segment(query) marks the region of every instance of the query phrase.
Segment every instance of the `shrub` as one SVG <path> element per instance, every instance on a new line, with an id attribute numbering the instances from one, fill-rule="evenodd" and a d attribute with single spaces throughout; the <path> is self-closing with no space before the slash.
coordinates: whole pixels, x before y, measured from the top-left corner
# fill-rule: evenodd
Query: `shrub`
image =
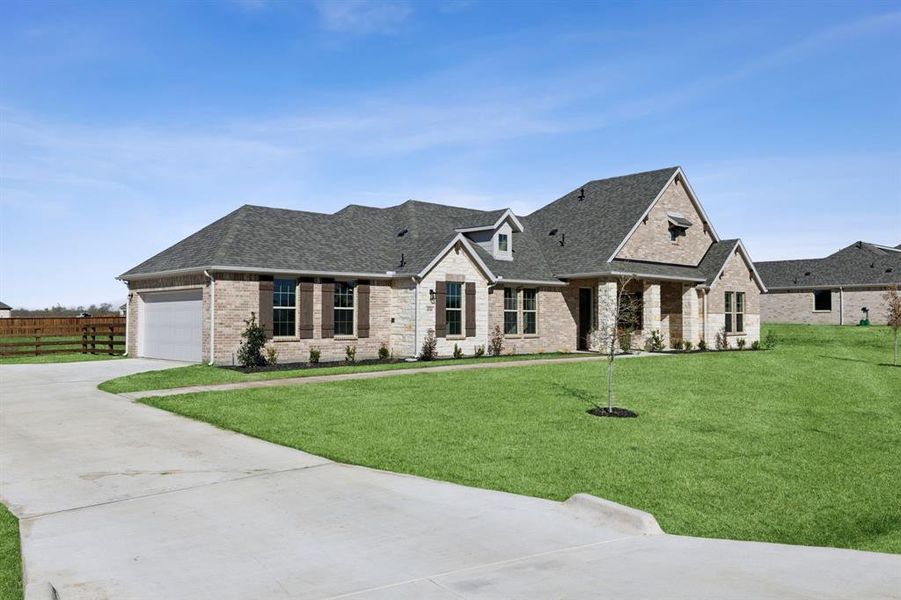
<path id="1" fill-rule="evenodd" d="M 453 354 L 453 358 L 455 359 L 459 359 L 463 358 L 463 352 L 461 348 L 455 343 L 454 345 Z"/>
<path id="2" fill-rule="evenodd" d="M 703 352 L 707 350 L 707 345 L 705 340 L 700 340 L 698 344 L 698 350 Z"/>
<path id="3" fill-rule="evenodd" d="M 621 332 L 619 339 L 620 345 L 620 349 L 624 352 L 630 352 L 632 348 L 632 332 L 628 330 Z"/>
<path id="4" fill-rule="evenodd" d="M 503 333 L 500 326 L 496 325 L 492 333 L 489 341 L 488 352 L 490 356 L 502 356 L 504 341 Z"/>
<path id="5" fill-rule="evenodd" d="M 765 350 L 770 350 L 774 349 L 777 345 L 778 341 L 778 337 L 776 333 L 771 328 L 767 333 L 764 339 L 763 346 Z"/>
<path id="6" fill-rule="evenodd" d="M 753 351 L 758 351 L 760 348 L 760 343 L 758 340 L 754 340 L 749 348 Z"/>
<path id="7" fill-rule="evenodd" d="M 433 329 L 429 329 L 421 348 L 419 359 L 423 361 L 433 361 L 437 356 L 437 341 L 435 337 L 435 332 Z"/>
<path id="8" fill-rule="evenodd" d="M 269 345 L 265 347 L 266 359 L 267 365 L 275 365 L 278 363 L 278 359 L 279 353 L 277 349 L 274 345 Z"/>
<path id="9" fill-rule="evenodd" d="M 744 338 L 739 338 L 737 341 L 737 346 L 739 350 L 743 350 L 745 348 L 746 344 L 746 339 Z"/>
<path id="10" fill-rule="evenodd" d="M 683 349 L 685 352 L 689 352 L 693 349 L 693 345 L 691 341 L 685 340 L 682 345 Z"/>
<path id="11" fill-rule="evenodd" d="M 354 363 L 356 354 L 356 345 L 347 345 L 345 348 L 345 362 L 350 363 Z"/>
<path id="12" fill-rule="evenodd" d="M 311 346 L 309 352 L 309 364 L 319 364 L 321 355 L 321 349 L 317 346 Z"/>
<path id="13" fill-rule="evenodd" d="M 485 346 L 483 345 L 477 345 L 475 346 L 474 347 L 474 356 L 478 358 L 478 357 L 482 357 L 485 353 Z"/>
<path id="14" fill-rule="evenodd" d="M 250 319 L 245 320 L 245 328 L 241 335 L 242 340 L 237 353 L 240 364 L 245 367 L 254 367 L 266 365 L 266 359 L 263 354 L 263 349 L 266 343 L 266 333 L 262 326 L 258 323 L 254 312 L 251 312 Z"/>
<path id="15" fill-rule="evenodd" d="M 378 350 L 378 356 L 379 360 L 388 360 L 390 357 L 390 352 L 386 342 L 382 342 Z"/>
<path id="16" fill-rule="evenodd" d="M 715 345 L 716 349 L 720 351 L 729 349 L 729 343 L 727 335 L 724 328 L 717 332 L 715 339 Z"/>
<path id="17" fill-rule="evenodd" d="M 648 341 L 648 349 L 653 352 L 659 352 L 663 351 L 665 347 L 665 343 L 661 334 L 659 330 L 653 330 L 650 338 Z"/>

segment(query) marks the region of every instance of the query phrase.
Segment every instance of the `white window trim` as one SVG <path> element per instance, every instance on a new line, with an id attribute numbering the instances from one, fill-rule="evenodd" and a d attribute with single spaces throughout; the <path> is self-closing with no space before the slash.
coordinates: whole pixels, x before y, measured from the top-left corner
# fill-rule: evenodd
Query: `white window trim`
<path id="1" fill-rule="evenodd" d="M 298 290 L 299 284 L 299 280 L 290 278 L 285 278 L 275 277 L 273 280 L 273 312 L 272 316 L 273 336 L 273 341 L 295 340 L 299 338 L 299 324 L 298 320 L 300 295 Z M 275 288 L 275 281 L 280 279 L 283 280 L 294 280 L 294 293 L 295 301 L 293 307 L 280 307 L 275 306 L 274 298 Z M 293 334 L 287 335 L 275 335 L 274 331 L 275 325 L 275 310 L 294 310 L 294 330 Z"/>
<path id="2" fill-rule="evenodd" d="M 333 293 L 333 306 L 332 310 L 333 314 L 332 324 L 333 328 L 333 339 L 342 340 L 350 340 L 357 339 L 357 307 L 358 303 L 357 294 L 357 287 L 354 280 L 344 280 L 340 281 L 335 281 L 335 290 Z M 336 294 L 338 284 L 347 284 L 352 285 L 351 289 L 352 307 L 348 308 L 337 306 L 334 301 L 334 297 Z M 344 333 L 339 334 L 337 331 L 337 326 L 336 311 L 351 311 L 352 315 L 351 321 L 352 327 L 352 333 L 348 334 Z"/>
<path id="3" fill-rule="evenodd" d="M 445 304 L 444 308 L 445 314 L 445 337 L 452 340 L 461 339 L 465 339 L 465 325 L 464 321 L 465 309 L 465 282 L 461 281 L 445 281 Z M 447 308 L 448 286 L 452 284 L 460 285 L 460 308 Z M 450 322 L 447 316 L 449 311 L 460 312 L 460 333 L 450 333 Z"/>

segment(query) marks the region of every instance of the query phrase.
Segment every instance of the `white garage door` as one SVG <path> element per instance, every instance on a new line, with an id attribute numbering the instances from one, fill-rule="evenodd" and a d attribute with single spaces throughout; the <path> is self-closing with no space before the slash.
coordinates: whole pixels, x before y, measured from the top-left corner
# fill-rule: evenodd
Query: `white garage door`
<path id="1" fill-rule="evenodd" d="M 202 361 L 202 290 L 184 290 L 186 291 L 148 293 L 142 294 L 143 304 L 143 334 L 142 357 L 198 362 Z"/>

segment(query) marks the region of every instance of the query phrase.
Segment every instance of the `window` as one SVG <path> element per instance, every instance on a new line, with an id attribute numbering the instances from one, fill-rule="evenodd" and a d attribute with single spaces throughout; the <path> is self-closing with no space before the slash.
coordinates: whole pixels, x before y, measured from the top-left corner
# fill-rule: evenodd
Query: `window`
<path id="1" fill-rule="evenodd" d="M 537 333 L 537 305 L 538 295 L 536 289 L 523 289 L 522 293 L 523 315 L 523 333 L 528 335 Z"/>
<path id="2" fill-rule="evenodd" d="M 728 333 L 744 333 L 743 322 L 745 306 L 745 296 L 744 292 L 725 292 L 725 331 Z"/>
<path id="3" fill-rule="evenodd" d="M 814 311 L 832 311 L 832 294 L 830 290 L 818 290 L 813 292 L 814 302 Z"/>
<path id="4" fill-rule="evenodd" d="M 279 337 L 287 337 L 296 335 L 296 281 L 288 279 L 275 279 L 273 283 L 273 335 Z"/>
<path id="5" fill-rule="evenodd" d="M 673 225 L 669 227 L 670 238 L 672 242 L 676 242 L 679 237 L 684 237 L 686 234 L 686 228 Z"/>
<path id="6" fill-rule="evenodd" d="M 509 248 L 509 242 L 507 234 L 498 234 L 498 252 L 507 252 Z"/>
<path id="7" fill-rule="evenodd" d="M 512 288 L 504 288 L 504 333 L 508 335 L 514 335 L 518 333 L 518 313 L 517 290 Z"/>
<path id="8" fill-rule="evenodd" d="M 625 331 L 639 331 L 643 329 L 643 292 L 626 292 L 621 295 L 618 326 L 619 329 Z"/>
<path id="9" fill-rule="evenodd" d="M 334 293 L 334 334 L 339 335 L 352 336 L 354 333 L 354 287 L 352 282 L 336 282 Z"/>
<path id="10" fill-rule="evenodd" d="M 462 335 L 462 284 L 458 282 L 446 282 L 445 305 L 445 309 L 447 332 L 448 335 Z"/>

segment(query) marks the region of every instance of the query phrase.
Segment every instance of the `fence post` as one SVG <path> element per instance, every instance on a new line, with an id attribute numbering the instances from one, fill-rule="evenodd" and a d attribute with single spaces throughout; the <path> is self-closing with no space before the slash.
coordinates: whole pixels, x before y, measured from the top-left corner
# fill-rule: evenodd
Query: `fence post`
<path id="1" fill-rule="evenodd" d="M 36 328 L 34 329 L 35 337 L 35 356 L 38 356 L 40 353 L 40 328 Z"/>
<path id="2" fill-rule="evenodd" d="M 86 354 L 87 352 L 87 328 L 88 327 L 84 326 L 80 329 L 82 329 L 82 354 Z"/>
<path id="3" fill-rule="evenodd" d="M 114 354 L 114 348 L 113 341 L 114 343 L 114 338 L 113 334 L 114 328 L 111 324 L 109 327 L 108 325 L 109 333 L 109 354 L 112 355 Z"/>

